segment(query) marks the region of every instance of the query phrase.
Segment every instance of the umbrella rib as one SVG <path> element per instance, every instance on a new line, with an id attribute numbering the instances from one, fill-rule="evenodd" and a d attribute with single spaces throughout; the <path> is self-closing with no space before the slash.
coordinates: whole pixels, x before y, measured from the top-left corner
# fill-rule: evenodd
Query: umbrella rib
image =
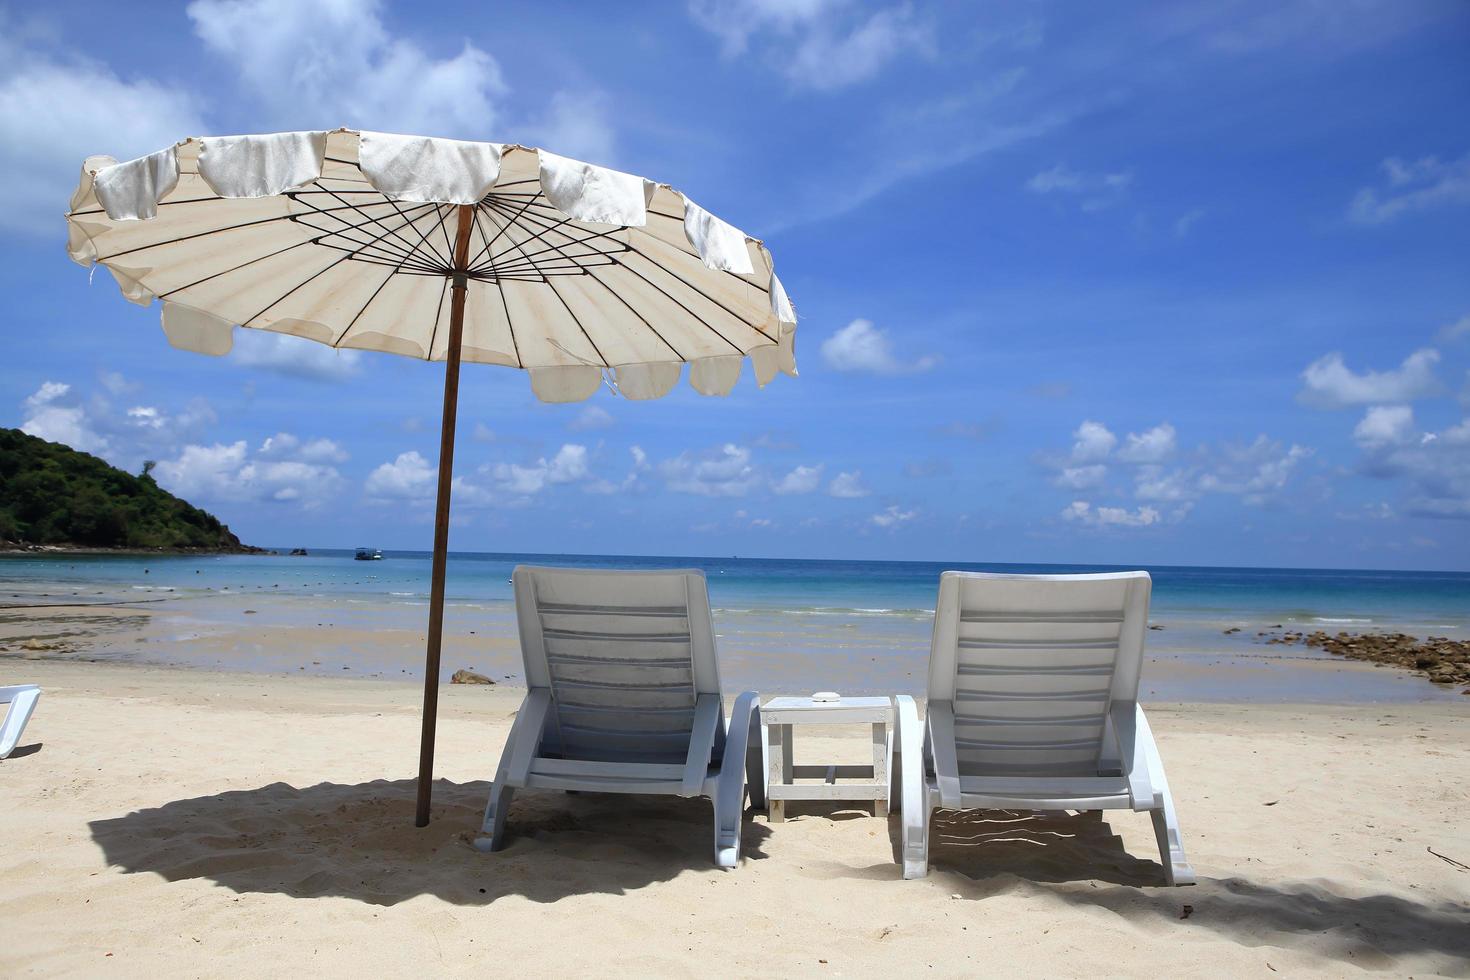
<path id="1" fill-rule="evenodd" d="M 390 233 L 396 238 L 412 253 L 417 253 L 417 246 L 405 238 L 397 234 L 396 229 L 390 229 Z M 357 213 L 370 222 L 378 222 L 378 219 L 373 218 L 365 213 L 358 207 L 350 205 L 349 202 L 343 201 L 335 192 L 329 192 L 336 199 L 342 203 L 352 207 Z M 396 204 L 390 201 L 396 212 L 398 209 Z M 431 205 L 437 210 L 439 205 Z M 362 226 L 354 226 L 358 229 Z M 384 236 L 378 236 L 380 240 Z M 435 254 L 435 258 L 441 257 Z M 384 200 L 388 200 L 385 195 Z"/>
<path id="2" fill-rule="evenodd" d="M 554 280 L 547 279 L 546 284 L 561 303 L 584 336 L 605 367 L 612 367 L 607 357 L 600 349 L 576 314 L 556 287 Z"/>
<path id="3" fill-rule="evenodd" d="M 481 255 L 488 252 L 490 239 L 489 233 L 481 223 L 481 214 L 486 210 L 478 206 L 474 210 L 475 228 L 480 231 L 481 237 L 486 243 L 467 264 L 471 275 L 480 268 L 477 264 Z M 490 265 L 492 274 L 496 272 L 497 268 L 493 256 L 489 256 Z M 489 214 L 485 213 L 485 222 L 490 225 Z M 506 229 L 503 227 L 497 231 L 496 238 Z"/>
<path id="4" fill-rule="evenodd" d="M 501 300 L 506 322 L 518 368 L 525 368 L 520 354 L 513 324 L 513 319 L 510 313 L 503 284 L 498 279 L 495 280 Z"/>
<path id="5" fill-rule="evenodd" d="M 666 339 L 663 335 L 616 290 L 609 284 L 605 282 L 592 270 L 588 269 L 586 274 L 606 289 L 609 293 L 615 297 L 631 312 L 681 361 L 687 361 L 686 357 Z"/>
<path id="6" fill-rule="evenodd" d="M 302 216 L 288 214 L 253 220 L 234 225 L 216 228 L 150 244 L 127 249 L 104 256 L 99 256 L 98 261 L 102 262 L 141 251 L 179 243 L 208 235 L 218 234 L 274 222 L 293 220 Z"/>
<path id="7" fill-rule="evenodd" d="M 721 331 L 692 310 L 667 291 L 631 266 L 625 263 L 618 263 L 621 267 L 632 273 L 665 296 L 721 339 L 740 355 L 744 356 L 745 352 Z"/>
<path id="8" fill-rule="evenodd" d="M 224 275 L 230 274 L 248 266 L 267 259 L 275 257 L 291 250 L 305 245 L 317 243 L 317 239 L 308 239 L 247 261 L 235 266 L 210 275 L 163 293 L 157 294 L 158 298 L 162 299 Z"/>
<path id="9" fill-rule="evenodd" d="M 731 315 L 763 336 L 779 344 L 779 339 L 772 336 L 760 326 L 750 322 L 743 316 L 731 309 L 718 299 L 708 294 L 675 271 L 644 252 L 630 242 L 629 249 L 636 255 L 664 271 L 690 289 Z M 736 276 L 737 280 L 748 285 L 753 285 Z"/>
<path id="10" fill-rule="evenodd" d="M 298 290 L 345 261 L 354 258 L 356 253 L 349 252 L 338 258 L 276 298 L 264 308 L 250 318 L 241 321 L 241 326 L 247 326 L 254 320 L 263 315 L 275 306 Z M 390 230 L 385 230 L 379 237 L 388 234 Z"/>
<path id="11" fill-rule="evenodd" d="M 376 298 L 397 273 L 396 268 L 388 273 L 347 325 L 338 334 L 331 345 L 334 348 L 338 347 L 342 341 Z"/>
<path id="12" fill-rule="evenodd" d="M 540 227 L 540 231 L 530 236 L 526 241 L 541 241 L 547 246 L 532 252 L 527 252 L 524 247 L 527 242 L 518 242 L 514 243 L 526 261 L 536 269 L 535 257 L 551 251 L 556 251 L 569 261 L 575 262 L 577 258 L 590 258 L 596 256 L 607 256 L 610 261 L 602 264 L 616 264 L 612 259 L 613 253 L 600 250 L 591 244 L 596 239 L 606 239 L 621 246 L 620 251 L 627 251 L 632 247 L 611 238 L 613 231 L 589 232 L 582 238 L 577 238 L 559 229 L 569 222 L 564 219 L 553 225 L 538 225 L 534 218 L 525 223 L 529 226 Z M 558 233 L 568 239 L 570 245 L 586 245 L 591 250 L 584 256 L 569 255 L 565 250 L 567 246 L 557 245 L 546 236 L 553 233 Z M 505 215 L 505 206 L 493 203 L 489 205 L 499 213 Z"/>
<path id="13" fill-rule="evenodd" d="M 444 304 L 444 297 L 450 281 L 449 277 L 445 277 L 441 283 L 441 294 L 436 309 L 436 316 L 424 360 L 431 360 L 435 341 L 437 337 L 437 330 L 442 316 Z"/>

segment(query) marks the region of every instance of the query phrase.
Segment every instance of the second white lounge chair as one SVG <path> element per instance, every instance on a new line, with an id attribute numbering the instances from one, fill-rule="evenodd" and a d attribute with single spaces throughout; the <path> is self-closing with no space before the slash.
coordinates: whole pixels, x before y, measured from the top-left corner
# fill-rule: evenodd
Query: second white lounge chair
<path id="1" fill-rule="evenodd" d="M 727 730 L 705 579 L 701 571 L 620 571 L 519 567 L 512 573 L 527 694 L 514 723 L 494 779 L 477 848 L 494 851 L 503 845 L 508 808 L 514 791 L 521 788 L 708 797 L 714 802 L 715 863 L 723 868 L 738 864 L 747 779 L 753 805 L 765 806 L 758 695 L 748 691 L 737 698 Z"/>
<path id="2" fill-rule="evenodd" d="M 40 688 L 36 685 L 19 685 L 0 687 L 0 705 L 7 705 L 3 720 L 0 724 L 0 760 L 7 758 L 15 748 L 40 696 Z"/>
<path id="3" fill-rule="evenodd" d="M 1151 813 L 1166 881 L 1171 885 L 1193 884 L 1196 878 L 1184 855 L 1170 791 L 1149 725 L 1137 698 L 1151 585 L 1147 572 L 1080 575 L 1015 575 L 945 572 L 941 577 L 931 649 L 925 726 L 920 728 L 913 698 L 898 697 L 899 758 L 895 758 L 893 799 L 901 799 L 903 877 L 927 876 L 933 809 L 1132 810 Z"/>

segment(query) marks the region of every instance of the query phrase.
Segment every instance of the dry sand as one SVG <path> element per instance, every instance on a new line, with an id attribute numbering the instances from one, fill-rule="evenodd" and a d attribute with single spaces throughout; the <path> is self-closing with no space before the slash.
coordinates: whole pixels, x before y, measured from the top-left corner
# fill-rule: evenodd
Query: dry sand
<path id="1" fill-rule="evenodd" d="M 8 682 L 38 681 L 46 690 L 18 751 L 0 766 L 0 974 L 130 976 L 403 973 L 821 975 L 1355 975 L 1470 976 L 1470 873 L 1429 851 L 1470 864 L 1470 697 L 1463 704 L 1320 706 L 1157 706 L 1151 710 L 1199 886 L 1163 888 L 1148 817 L 1124 812 L 1106 816 L 948 815 L 928 879 L 902 882 L 892 846 L 896 825 L 852 809 L 810 805 L 779 826 L 747 818 L 742 867 L 726 872 L 711 867 L 709 806 L 705 801 L 539 793 L 516 798 L 509 849 L 487 857 L 470 848 L 491 773 L 521 692 L 497 687 L 444 689 L 434 823 L 423 831 L 411 827 L 419 690 L 411 684 L 14 660 L 3 663 Z M 862 738 L 799 741 L 798 755 L 862 755 Z"/>

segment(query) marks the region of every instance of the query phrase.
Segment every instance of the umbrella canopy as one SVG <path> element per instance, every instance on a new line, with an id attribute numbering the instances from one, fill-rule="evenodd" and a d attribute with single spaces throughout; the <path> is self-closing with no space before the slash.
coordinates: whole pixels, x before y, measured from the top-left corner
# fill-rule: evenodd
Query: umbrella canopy
<path id="1" fill-rule="evenodd" d="M 379 351 L 446 362 L 417 823 L 428 823 L 459 369 L 462 360 L 526 369 L 536 397 L 549 402 L 582 401 L 605 383 L 625 397 L 649 400 L 669 393 L 688 362 L 690 385 L 704 395 L 727 395 L 749 357 L 760 386 L 782 372 L 795 376 L 795 313 L 764 246 L 669 186 L 527 146 L 341 130 L 191 138 L 136 160 L 88 157 L 67 215 L 69 253 L 76 262 L 106 266 L 130 301 L 144 305 L 161 300 L 163 331 L 175 347 L 218 356 L 230 351 L 235 326 L 293 335 L 335 347 Z"/>

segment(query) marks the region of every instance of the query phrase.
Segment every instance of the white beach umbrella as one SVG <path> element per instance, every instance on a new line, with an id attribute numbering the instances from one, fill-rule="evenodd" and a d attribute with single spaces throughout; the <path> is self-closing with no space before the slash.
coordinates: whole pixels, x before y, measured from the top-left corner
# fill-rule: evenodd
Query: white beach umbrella
<path id="1" fill-rule="evenodd" d="M 764 245 L 706 211 L 670 186 L 525 146 L 343 130 L 187 139 L 148 156 L 120 164 L 109 157 L 88 157 L 67 215 L 69 255 L 80 264 L 106 266 L 130 301 L 144 305 L 161 300 L 163 330 L 174 347 L 215 355 L 228 353 L 236 326 L 289 334 L 336 347 L 380 351 L 446 362 L 417 818 L 420 827 L 428 822 L 437 697 L 459 364 L 465 361 L 524 368 L 537 398 L 555 403 L 584 400 L 605 383 L 629 399 L 658 398 L 672 390 L 686 362 L 691 386 L 704 395 L 725 395 L 737 381 L 747 355 L 762 386 L 779 372 L 794 375 L 795 315 Z"/>

